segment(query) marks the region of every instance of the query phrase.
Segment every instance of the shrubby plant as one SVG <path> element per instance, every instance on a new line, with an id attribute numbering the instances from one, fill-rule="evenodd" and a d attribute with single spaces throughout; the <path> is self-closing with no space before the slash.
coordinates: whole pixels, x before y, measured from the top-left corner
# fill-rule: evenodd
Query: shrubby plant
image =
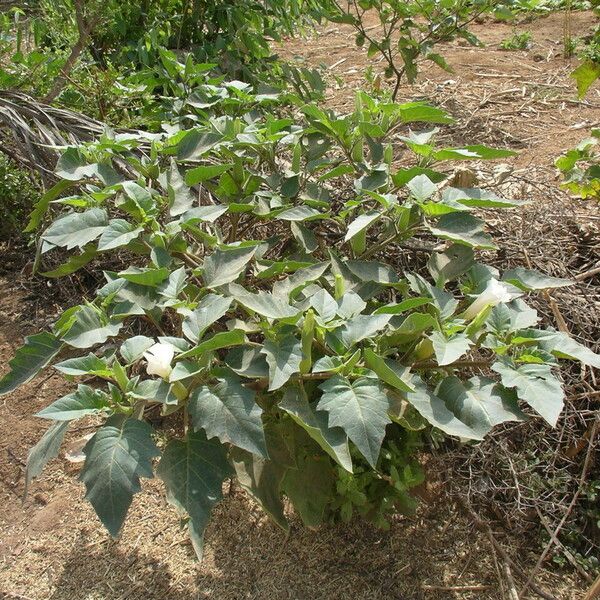
<path id="1" fill-rule="evenodd" d="M 555 426 L 564 402 L 558 359 L 580 360 L 598 368 L 600 358 L 564 334 L 540 328 L 537 312 L 525 303 L 528 292 L 570 284 L 520 267 L 502 272 L 482 262 L 480 252 L 497 248 L 482 219 L 487 209 L 510 210 L 520 203 L 482 190 L 450 187 L 444 161 L 503 158 L 512 153 L 483 146 L 438 147 L 435 127 L 452 121 L 442 110 L 422 103 L 384 103 L 358 92 L 355 111 L 345 117 L 312 105 L 301 106 L 298 118 L 282 118 L 263 109 L 229 114 L 217 103 L 185 129 L 178 117 L 156 134 L 106 134 L 96 142 L 66 149 L 55 170 L 61 181 L 43 197 L 33 212 L 29 229 L 42 228 L 36 265 L 42 270 L 46 254 L 69 255 L 68 261 L 44 275 L 54 277 L 69 275 L 98 257 L 119 257 L 123 268 L 103 271 L 106 283 L 84 302 L 65 311 L 50 330 L 30 336 L 10 363 L 11 370 L 0 382 L 0 394 L 8 394 L 50 364 L 78 387 L 37 414 L 53 423 L 28 456 L 26 484 L 56 455 L 71 423 L 88 416 L 99 426 L 85 447 L 81 479 L 97 515 L 114 537 L 118 534 L 142 479 L 157 475 L 164 483 L 169 501 L 186 521 L 196 553 L 201 556 L 204 530 L 226 479 L 235 478 L 281 527 L 285 528 L 284 495 L 307 526 L 360 514 L 383 526 L 390 511 L 412 509 L 410 489 L 423 480 L 415 451 L 430 432 L 477 442 L 499 423 L 524 420 L 533 412 Z M 222 85 L 214 94 L 227 103 L 231 86 Z M 157 415 L 169 419 L 169 428 L 156 429 Z"/>
<path id="2" fill-rule="evenodd" d="M 461 37 L 474 45 L 481 43 L 468 29 L 468 25 L 493 7 L 494 3 L 487 0 L 428 0 L 416 2 L 404 2 L 400 0 L 330 0 L 325 11 L 327 17 L 330 21 L 352 25 L 356 32 L 356 44 L 367 48 L 368 57 L 379 55 L 386 63 L 385 77 L 395 80 L 391 98 L 396 99 L 403 79 L 412 84 L 417 78 L 419 61 L 427 60 L 433 62 L 446 71 L 453 71 L 442 55 L 435 51 L 435 46 L 440 43 Z M 376 15 L 380 27 L 375 29 L 369 26 L 365 16 L 371 13 Z"/>

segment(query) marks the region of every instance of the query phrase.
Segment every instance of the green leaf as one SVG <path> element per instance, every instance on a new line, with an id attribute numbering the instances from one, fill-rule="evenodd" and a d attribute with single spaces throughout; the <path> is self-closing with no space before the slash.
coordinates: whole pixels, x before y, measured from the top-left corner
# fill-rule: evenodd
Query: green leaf
<path id="1" fill-rule="evenodd" d="M 406 186 L 410 191 L 412 195 L 417 201 L 422 202 L 430 198 L 437 192 L 437 186 L 432 182 L 428 176 L 424 174 L 421 174 L 416 176 L 406 183 Z"/>
<path id="2" fill-rule="evenodd" d="M 232 349 L 226 356 L 225 361 L 228 367 L 240 376 L 251 378 L 267 378 L 269 373 L 268 366 L 265 357 L 258 348 L 250 346 L 243 346 Z"/>
<path id="3" fill-rule="evenodd" d="M 433 316 L 427 313 L 410 313 L 396 329 L 392 329 L 391 333 L 382 339 L 382 345 L 386 348 L 392 348 L 403 345 L 416 340 L 421 337 L 424 332 L 433 327 L 437 327 L 437 321 Z"/>
<path id="4" fill-rule="evenodd" d="M 548 276 L 533 270 L 521 267 L 518 267 L 505 271 L 501 280 L 508 282 L 517 287 L 526 291 L 547 289 L 565 287 L 574 285 L 574 282 L 570 280 Z"/>
<path id="5" fill-rule="evenodd" d="M 169 269 L 165 267 L 159 268 L 147 268 L 129 267 L 127 270 L 119 272 L 118 276 L 132 283 L 139 285 L 150 287 L 156 287 L 169 277 L 170 273 Z"/>
<path id="6" fill-rule="evenodd" d="M 246 308 L 255 312 L 267 318 L 274 319 L 286 319 L 298 316 L 301 310 L 291 307 L 289 303 L 282 299 L 265 292 L 258 294 L 253 294 L 241 288 L 239 292 L 237 289 L 233 292 L 234 299 Z"/>
<path id="7" fill-rule="evenodd" d="M 442 238 L 465 244 L 474 248 L 491 249 L 497 248 L 492 241 L 491 236 L 484 231 L 485 222 L 465 212 L 454 212 L 440 217 L 436 225 L 430 225 L 429 228 L 432 234 Z"/>
<path id="8" fill-rule="evenodd" d="M 277 219 L 294 222 L 301 222 L 312 219 L 318 216 L 322 216 L 322 213 L 315 209 L 305 206 L 296 206 L 280 212 L 277 216 Z"/>
<path id="9" fill-rule="evenodd" d="M 449 435 L 456 436 L 462 438 L 479 440 L 483 437 L 468 425 L 457 418 L 453 412 L 448 408 L 443 400 L 430 391 L 424 382 L 418 376 L 413 375 L 412 383 L 415 389 L 414 392 L 406 393 L 404 397 L 417 411 L 424 418 L 431 424 Z"/>
<path id="10" fill-rule="evenodd" d="M 231 457 L 238 481 L 242 487 L 248 491 L 261 506 L 281 528 L 287 531 L 289 527 L 284 514 L 284 507 L 281 496 L 281 484 L 287 469 L 278 463 L 263 458 L 239 448 L 232 448 Z"/>
<path id="11" fill-rule="evenodd" d="M 401 169 L 392 176 L 392 180 L 395 187 L 399 188 L 404 186 L 418 175 L 426 175 L 428 179 L 434 183 L 440 183 L 448 177 L 445 174 L 429 169 L 421 167 L 414 167 L 406 169 Z"/>
<path id="12" fill-rule="evenodd" d="M 395 106 L 403 123 L 420 122 L 437 123 L 441 124 L 454 122 L 453 120 L 446 112 L 441 109 L 434 107 L 423 102 L 410 102 Z"/>
<path id="13" fill-rule="evenodd" d="M 385 305 L 375 310 L 372 314 L 387 314 L 396 315 L 430 303 L 432 302 L 429 298 L 420 297 L 416 298 L 409 298 L 396 304 L 391 304 Z"/>
<path id="14" fill-rule="evenodd" d="M 493 380 L 482 377 L 474 377 L 465 382 L 461 382 L 456 376 L 450 376 L 443 379 L 436 392 L 437 396 L 444 401 L 448 409 L 461 421 L 483 438 L 496 425 L 508 421 L 522 421 L 527 418 L 518 407 L 518 398 L 515 392 L 504 387 Z"/>
<path id="15" fill-rule="evenodd" d="M 389 400 L 384 390 L 377 380 L 363 377 L 351 382 L 344 377 L 336 375 L 323 383 L 319 386 L 323 393 L 317 406 L 317 410 L 326 410 L 329 414 L 329 427 L 340 427 L 344 430 L 373 468 L 375 468 L 384 437 L 387 424 L 391 422 L 387 414 L 389 407 Z"/>
<path id="16" fill-rule="evenodd" d="M 579 98 L 583 98 L 593 83 L 600 78 L 600 64 L 592 61 L 587 61 L 583 63 L 570 74 L 576 80 Z"/>
<path id="17" fill-rule="evenodd" d="M 86 497 L 91 503 L 100 519 L 112 536 L 116 537 L 123 524 L 134 494 L 141 490 L 140 477 L 153 478 L 152 459 L 160 454 L 152 439 L 152 428 L 145 422 L 122 415 L 111 416 L 89 441 L 83 449 L 86 459 L 80 478 L 86 485 Z"/>
<path id="18" fill-rule="evenodd" d="M 442 333 L 438 331 L 435 331 L 429 336 L 432 342 L 435 354 L 438 365 L 442 366 L 451 364 L 468 352 L 471 342 L 465 334 L 461 333 L 456 334 L 448 338 Z"/>
<path id="19" fill-rule="evenodd" d="M 34 206 L 34 208 L 30 215 L 29 221 L 24 231 L 27 233 L 34 231 L 41 223 L 46 213 L 51 202 L 64 192 L 68 188 L 76 184 L 70 180 L 63 179 L 56 184 L 46 192 Z"/>
<path id="20" fill-rule="evenodd" d="M 490 160 L 515 156 L 516 153 L 513 151 L 493 148 L 482 145 L 469 145 L 462 148 L 446 148 L 434 152 L 434 158 L 439 161 L 444 160 L 471 160 L 475 159 Z"/>
<path id="21" fill-rule="evenodd" d="M 48 332 L 44 332 L 25 338 L 25 344 L 16 352 L 14 357 L 9 362 L 10 371 L 0 380 L 0 396 L 11 392 L 32 379 L 44 368 L 48 365 L 53 358 L 61 351 L 62 344 L 55 336 Z"/>
<path id="22" fill-rule="evenodd" d="M 110 408 L 110 404 L 108 395 L 100 390 L 91 387 L 86 385 L 79 385 L 76 391 L 61 398 L 55 401 L 47 407 L 36 414 L 38 417 L 61 421 L 68 421 L 80 418 L 87 415 L 97 414 Z"/>
<path id="23" fill-rule="evenodd" d="M 74 320 L 67 332 L 63 334 L 62 339 L 68 344 L 77 348 L 88 348 L 97 344 L 104 343 L 110 336 L 117 336 L 122 327 L 122 323 L 111 321 L 107 319 L 91 306 L 86 305 L 81 307 L 74 315 Z"/>
<path id="24" fill-rule="evenodd" d="M 600 355 L 593 352 L 585 346 L 579 343 L 566 334 L 561 332 L 556 332 L 552 339 L 552 352 L 556 357 L 578 360 L 586 365 L 600 369 Z"/>
<path id="25" fill-rule="evenodd" d="M 219 295 L 209 294 L 202 298 L 196 309 L 185 317 L 182 326 L 183 334 L 192 341 L 197 343 L 208 327 L 226 314 L 233 300 L 231 297 L 227 298 Z"/>
<path id="26" fill-rule="evenodd" d="M 269 340 L 265 340 L 261 353 L 265 355 L 269 368 L 269 392 L 280 388 L 288 381 L 293 374 L 299 373 L 300 368 L 300 364 L 303 358 L 301 342 L 291 335 L 288 335 L 276 342 Z"/>
<path id="27" fill-rule="evenodd" d="M 428 262 L 428 268 L 438 287 L 444 287 L 448 282 L 456 279 L 468 271 L 474 264 L 474 253 L 471 247 L 460 244 L 453 244 L 443 252 L 433 252 Z"/>
<path id="28" fill-rule="evenodd" d="M 131 392 L 132 398 L 147 400 L 145 401 L 169 405 L 175 405 L 179 402 L 178 398 L 173 389 L 173 386 L 161 379 L 149 379 L 139 382 Z"/>
<path id="29" fill-rule="evenodd" d="M 214 147 L 223 139 L 223 135 L 219 133 L 199 131 L 195 129 L 190 129 L 179 143 L 177 149 L 179 159 L 184 160 L 197 160 L 204 155 Z"/>
<path id="30" fill-rule="evenodd" d="M 157 476 L 164 481 L 167 491 L 167 499 L 181 515 L 188 514 L 190 519 L 188 525 L 196 553 L 201 559 L 203 542 L 203 533 L 209 520 L 212 507 L 222 498 L 222 482 L 233 473 L 227 459 L 226 449 L 216 440 L 208 441 L 203 431 L 189 432 L 184 440 L 171 439 L 167 445 L 157 468 Z"/>
<path id="31" fill-rule="evenodd" d="M 235 329 L 235 330 L 217 333 L 210 338 L 199 343 L 198 345 L 191 349 L 178 355 L 178 359 L 182 359 L 199 356 L 207 352 L 233 346 L 241 345 L 245 343 L 245 335 L 243 331 Z"/>
<path id="32" fill-rule="evenodd" d="M 171 159 L 170 167 L 167 173 L 167 189 L 170 207 L 169 212 L 170 216 L 175 217 L 185 213 L 192 208 L 195 201 L 194 195 L 189 187 L 185 183 L 184 179 L 180 173 L 175 160 Z"/>
<path id="33" fill-rule="evenodd" d="M 93 244 L 89 244 L 84 249 L 83 253 L 69 258 L 69 260 L 53 270 L 40 273 L 42 275 L 49 278 L 57 278 L 69 275 L 75 272 L 93 260 L 97 253 L 95 246 Z"/>
<path id="34" fill-rule="evenodd" d="M 492 208 L 509 208 L 524 205 L 523 201 L 502 198 L 490 191 L 485 189 L 471 188 L 455 188 L 449 187 L 444 190 L 443 195 L 443 201 L 450 204 L 459 203 L 469 207 Z"/>
<path id="35" fill-rule="evenodd" d="M 30 450 L 28 454 L 25 472 L 25 482 L 24 497 L 26 496 L 31 481 L 39 475 L 50 460 L 57 457 L 63 440 L 70 423 L 67 421 L 52 424 L 35 446 Z"/>
<path id="36" fill-rule="evenodd" d="M 373 210 L 360 215 L 353 221 L 348 226 L 344 241 L 349 241 L 359 234 L 367 229 L 376 221 L 381 217 L 381 213 Z"/>
<path id="37" fill-rule="evenodd" d="M 550 425 L 554 427 L 563 408 L 564 394 L 561 383 L 553 376 L 550 365 L 538 364 L 524 364 L 516 368 L 507 361 L 498 361 L 490 368 L 500 374 L 503 385 L 508 388 L 515 388 L 520 399 L 526 402 L 544 418 Z"/>
<path id="38" fill-rule="evenodd" d="M 298 388 L 293 387 L 286 389 L 283 400 L 279 404 L 279 408 L 289 414 L 295 422 L 303 428 L 313 440 L 343 468 L 349 472 L 353 472 L 352 461 L 348 444 L 348 437 L 341 428 L 336 427 L 330 428 L 328 424 L 328 416 L 326 412 L 313 410 L 308 401 L 305 393 Z"/>
<path id="39" fill-rule="evenodd" d="M 120 353 L 127 365 L 133 364 L 133 363 L 142 358 L 144 352 L 150 348 L 155 342 L 155 340 L 146 336 L 141 335 L 139 336 L 134 336 L 127 339 L 122 345 L 120 349 Z"/>
<path id="40" fill-rule="evenodd" d="M 212 288 L 232 282 L 236 280 L 245 268 L 248 263 L 253 257 L 256 251 L 255 247 L 244 247 L 226 250 L 217 250 L 204 260 L 204 270 L 203 277 L 207 287 Z"/>
<path id="41" fill-rule="evenodd" d="M 208 438 L 218 437 L 222 443 L 230 443 L 249 452 L 268 458 L 262 422 L 262 410 L 255 401 L 255 393 L 243 386 L 237 377 L 231 376 L 219 380 L 218 384 L 194 389 L 189 399 L 188 407 L 194 429 L 204 429 Z"/>
<path id="42" fill-rule="evenodd" d="M 359 315 L 354 317 L 340 328 L 334 331 L 334 335 L 340 338 L 346 348 L 350 348 L 357 343 L 365 339 L 370 338 L 386 327 L 391 318 L 390 314 L 379 314 L 377 315 Z"/>
<path id="43" fill-rule="evenodd" d="M 102 233 L 98 242 L 98 251 L 106 251 L 125 246 L 130 242 L 138 237 L 145 228 L 136 226 L 123 219 L 111 219 Z"/>
<path id="44" fill-rule="evenodd" d="M 334 475 L 329 459 L 323 456 L 308 455 L 301 458 L 298 462 L 298 468 L 287 469 L 281 487 L 290 500 L 306 526 L 313 527 L 320 525 L 323 521 L 326 506 L 331 502 L 335 482 Z"/>
<path id="45" fill-rule="evenodd" d="M 55 246 L 64 247 L 69 250 L 77 247 L 82 248 L 99 237 L 105 230 L 108 225 L 108 217 L 105 210 L 97 208 L 93 208 L 81 213 L 71 213 L 55 221 L 46 229 L 42 235 L 42 239 Z"/>
<path id="46" fill-rule="evenodd" d="M 406 392 L 414 391 L 411 381 L 410 368 L 402 365 L 392 360 L 382 358 L 369 348 L 364 349 L 364 355 L 367 366 L 375 372 L 382 381 L 401 391 Z"/>
<path id="47" fill-rule="evenodd" d="M 185 183 L 190 186 L 215 178 L 229 170 L 235 165 L 231 164 L 222 164 L 220 165 L 214 165 L 200 166 L 190 170 L 185 175 Z"/>
<path id="48" fill-rule="evenodd" d="M 325 288 L 320 288 L 316 293 L 312 294 L 309 300 L 312 308 L 314 308 L 317 313 L 322 319 L 326 323 L 334 319 L 336 316 L 338 309 L 338 304 Z"/>

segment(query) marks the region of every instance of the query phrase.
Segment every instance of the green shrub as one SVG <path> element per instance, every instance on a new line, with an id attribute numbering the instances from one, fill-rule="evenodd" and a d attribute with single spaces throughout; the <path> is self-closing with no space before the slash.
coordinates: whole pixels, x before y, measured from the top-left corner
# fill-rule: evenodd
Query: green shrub
<path id="1" fill-rule="evenodd" d="M 435 126 L 453 121 L 441 110 L 423 103 L 385 104 L 358 92 L 355 112 L 343 116 L 306 104 L 297 120 L 258 110 L 230 115 L 219 104 L 229 102 L 231 84 L 223 84 L 210 111 L 192 106 L 197 122 L 186 130 L 167 122 L 159 135 L 107 134 L 97 142 L 67 149 L 56 167 L 61 181 L 40 200 L 31 218 L 30 230 L 42 224 L 51 201 L 63 210 L 42 229 L 39 263 L 58 248 L 71 252 L 71 259 L 45 276 L 68 276 L 98 255 L 127 256 L 127 265 L 104 273 L 106 282 L 88 301 L 66 310 L 49 331 L 29 337 L 10 364 L 11 370 L 0 382 L 0 395 L 9 393 L 51 363 L 69 379 L 87 379 L 37 415 L 55 422 L 28 456 L 27 484 L 58 451 L 70 423 L 92 414 L 102 422 L 83 450 L 86 457 L 81 476 L 91 503 L 112 536 L 119 533 L 141 478 L 156 474 L 165 482 L 168 500 L 186 520 L 196 552 L 201 555 L 203 532 L 225 479 L 235 476 L 283 529 L 287 527 L 281 496 L 286 495 L 306 525 L 359 514 L 384 527 L 390 511 L 412 509 L 411 488 L 423 480 L 414 450 L 432 433 L 479 441 L 498 423 L 526 419 L 525 404 L 554 426 L 564 404 L 557 359 L 575 359 L 599 367 L 600 358 L 562 333 L 538 328 L 538 315 L 523 299 L 531 291 L 570 284 L 520 267 L 501 273 L 480 261 L 479 251 L 496 249 L 481 217 L 487 209 L 510 209 L 520 204 L 484 190 L 450 188 L 440 167 L 446 161 L 505 158 L 513 153 L 476 144 L 459 148 L 437 146 Z M 153 410 L 172 420 L 160 437 L 150 423 Z M 413 166 L 396 167 L 397 152 L 412 152 Z"/>
<path id="2" fill-rule="evenodd" d="M 20 237 L 28 219 L 29 214 L 40 195 L 31 174 L 19 168 L 5 155 L 0 152 L 0 240 L 6 240 L 12 238 Z"/>

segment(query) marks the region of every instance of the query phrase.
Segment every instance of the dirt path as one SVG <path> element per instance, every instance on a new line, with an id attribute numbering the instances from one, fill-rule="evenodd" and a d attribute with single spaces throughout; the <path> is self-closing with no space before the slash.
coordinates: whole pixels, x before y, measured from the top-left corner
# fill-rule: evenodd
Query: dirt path
<path id="1" fill-rule="evenodd" d="M 206 535 L 206 557 L 201 566 L 196 563 L 185 532 L 179 528 L 176 515 L 165 502 L 160 482 L 150 481 L 136 497 L 120 540 L 112 542 L 83 498 L 83 486 L 77 482 L 77 469 L 61 457 L 51 463 L 23 505 L 23 466 L 29 448 L 40 438 L 46 425 L 33 414 L 69 388 L 50 372 L 0 402 L 0 598 L 27 600 L 196 600 L 338 600 L 503 599 L 490 544 L 443 494 L 422 507 L 415 518 L 397 518 L 387 533 L 360 523 L 306 531 L 295 521 L 287 539 L 242 492 L 235 490 L 219 505 Z M 448 134 L 457 142 L 484 143 L 507 146 L 521 151 L 512 164 L 528 178 L 543 172 L 546 186 L 557 186 L 552 165 L 555 156 L 584 136 L 583 128 L 600 122 L 600 95 L 596 87 L 583 103 L 576 102 L 568 72 L 571 66 L 559 56 L 562 31 L 561 17 L 556 15 L 527 24 L 535 44 L 529 52 L 507 53 L 493 48 L 512 31 L 510 25 L 477 25 L 476 32 L 492 49 L 466 48 L 453 44 L 442 51 L 456 70 L 452 75 L 427 67 L 416 87 L 402 89 L 403 98 L 427 97 L 448 108 L 459 120 Z M 364 83 L 365 53 L 354 47 L 353 36 L 345 26 L 325 28 L 317 38 L 288 44 L 283 52 L 288 56 L 301 56 L 306 63 L 332 65 L 331 74 L 339 78 L 339 88 L 328 95 L 327 104 L 348 111 L 353 103 L 353 90 Z M 0 280 L 0 375 L 7 370 L 7 362 L 24 337 L 52 319 L 57 307 L 44 307 L 39 294 L 32 296 L 24 275 L 8 270 Z M 542 584 L 562 600 L 582 598 L 582 583 L 548 563 L 541 576 Z M 533 567 L 542 548 L 538 538 L 514 540 L 498 529 L 498 539 L 526 570 Z M 592 26 L 591 13 L 575 13 L 573 30 L 580 32 Z M 67 438 L 69 442 L 87 433 L 80 427 Z M 584 222 L 588 213 L 577 208 Z M 547 187 L 537 193 L 540 203 Z"/>

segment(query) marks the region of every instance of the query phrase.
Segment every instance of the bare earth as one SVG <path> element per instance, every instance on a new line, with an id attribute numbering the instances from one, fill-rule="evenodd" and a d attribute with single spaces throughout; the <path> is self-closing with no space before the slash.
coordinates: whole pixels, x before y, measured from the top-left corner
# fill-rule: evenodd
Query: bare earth
<path id="1" fill-rule="evenodd" d="M 199 565 L 173 510 L 166 505 L 160 482 L 150 481 L 136 498 L 120 540 L 112 542 L 83 498 L 83 486 L 77 481 L 77 469 L 62 457 L 52 462 L 22 503 L 24 463 L 29 448 L 39 439 L 48 424 L 32 415 L 68 389 L 68 385 L 50 371 L 0 402 L 0 599 L 41 600 L 191 600 L 262 600 L 505 599 L 490 543 L 458 506 L 448 499 L 441 484 L 429 492 L 416 517 L 398 517 L 387 532 L 362 523 L 306 530 L 291 515 L 293 528 L 287 538 L 240 489 L 228 490 L 207 531 L 204 563 Z M 532 31 L 534 45 L 527 52 L 501 52 L 497 43 L 512 32 L 511 26 L 491 22 L 473 27 L 488 49 L 464 47 L 454 43 L 440 50 L 455 70 L 452 75 L 427 66 L 416 86 L 402 88 L 400 100 L 428 98 L 449 110 L 459 121 L 447 134 L 453 143 L 486 143 L 520 150 L 519 156 L 508 162 L 515 169 L 513 187 L 533 195 L 543 207 L 545 189 L 562 198 L 552 163 L 557 155 L 579 141 L 591 126 L 600 126 L 600 89 L 594 88 L 584 101 L 577 101 L 569 74 L 575 64 L 561 58 L 562 16 L 554 15 L 519 27 Z M 364 52 L 354 47 L 354 36 L 346 26 L 328 26 L 312 39 L 287 41 L 280 53 L 313 66 L 325 64 L 339 81 L 325 102 L 343 112 L 352 109 L 354 90 L 366 84 L 363 73 L 369 62 Z M 0 375 L 24 336 L 37 331 L 56 317 L 60 307 L 47 304 L 38 285 L 34 293 L 21 265 L 4 259 L 0 265 Z M 537 577 L 537 584 L 563 600 L 583 598 L 586 585 L 579 577 L 548 562 Z M 495 537 L 526 572 L 533 568 L 543 546 L 538 538 L 514 540 L 500 525 L 494 527 Z M 580 224 L 598 220 L 597 208 L 584 203 L 572 210 Z M 580 35 L 596 23 L 591 13 L 574 13 L 572 29 Z M 580 293 L 597 309 L 597 282 Z M 85 424 L 69 434 L 69 442 L 86 434 Z M 518 182 L 541 179 L 544 186 L 525 187 Z M 522 227 L 512 242 L 519 245 L 525 236 Z M 372 61 L 375 72 L 384 68 Z"/>

